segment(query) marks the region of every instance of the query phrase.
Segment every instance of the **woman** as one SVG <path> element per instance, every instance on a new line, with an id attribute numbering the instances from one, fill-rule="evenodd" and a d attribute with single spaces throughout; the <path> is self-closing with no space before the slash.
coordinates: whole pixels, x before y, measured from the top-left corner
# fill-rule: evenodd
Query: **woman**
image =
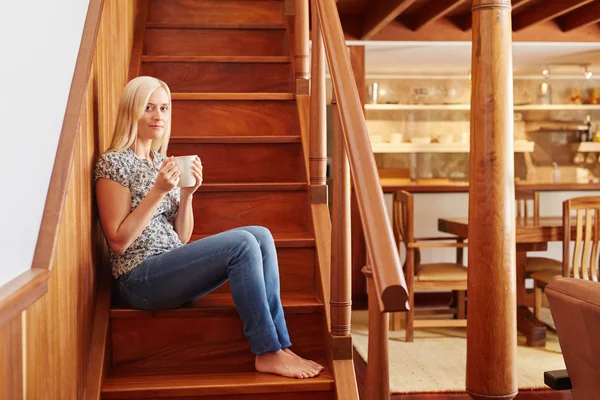
<path id="1" fill-rule="evenodd" d="M 192 201 L 193 195 L 202 183 L 203 171 L 198 157 L 192 168 L 197 183 L 192 187 L 177 188 L 180 174 L 172 158 L 165 155 L 170 135 L 171 98 L 168 86 L 156 78 L 141 76 L 130 81 L 124 89 L 119 106 L 112 144 L 107 152 L 100 157 L 95 170 L 96 194 L 101 224 L 109 247 L 113 275 L 117 279 L 121 296 L 134 308 L 149 310 L 174 308 L 207 294 L 229 279 L 233 298 L 243 322 L 245 335 L 255 356 L 255 366 L 258 371 L 300 378 L 314 377 L 324 368 L 318 364 L 300 357 L 288 349 L 291 345 L 279 294 L 279 276 L 276 252 L 272 236 L 265 227 L 251 226 L 231 230 L 189 243 L 194 223 Z"/>

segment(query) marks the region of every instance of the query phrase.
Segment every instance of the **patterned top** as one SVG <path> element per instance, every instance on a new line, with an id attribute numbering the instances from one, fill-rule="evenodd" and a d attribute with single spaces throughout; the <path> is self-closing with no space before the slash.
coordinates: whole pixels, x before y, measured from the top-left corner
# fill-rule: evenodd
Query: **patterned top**
<path id="1" fill-rule="evenodd" d="M 165 252 L 183 245 L 174 229 L 174 219 L 180 203 L 180 189 L 176 186 L 163 199 L 148 225 L 122 255 L 117 254 L 109 248 L 113 276 L 116 278 L 120 275 L 129 271 L 141 264 L 147 257 Z M 99 178 L 107 178 L 117 182 L 130 190 L 131 194 L 131 212 L 135 209 L 146 196 L 154 184 L 160 168 L 166 157 L 152 150 L 154 166 L 151 161 L 139 158 L 131 148 L 123 151 L 105 153 L 98 159 L 95 169 L 94 181 Z"/>

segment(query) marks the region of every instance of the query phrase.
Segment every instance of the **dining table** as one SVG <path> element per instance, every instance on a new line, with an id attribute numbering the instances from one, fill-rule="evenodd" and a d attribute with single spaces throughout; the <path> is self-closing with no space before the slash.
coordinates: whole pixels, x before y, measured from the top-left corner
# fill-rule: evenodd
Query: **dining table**
<path id="1" fill-rule="evenodd" d="M 541 347 L 545 346 L 547 327 L 544 323 L 536 319 L 526 303 L 525 274 L 524 268 L 528 251 L 546 251 L 548 242 L 563 241 L 563 217 L 518 217 L 515 224 L 517 299 L 517 330 L 527 338 L 527 345 L 534 347 Z M 438 218 L 438 231 L 451 234 L 468 240 L 468 218 Z M 575 223 L 572 223 L 573 235 L 575 232 Z"/>

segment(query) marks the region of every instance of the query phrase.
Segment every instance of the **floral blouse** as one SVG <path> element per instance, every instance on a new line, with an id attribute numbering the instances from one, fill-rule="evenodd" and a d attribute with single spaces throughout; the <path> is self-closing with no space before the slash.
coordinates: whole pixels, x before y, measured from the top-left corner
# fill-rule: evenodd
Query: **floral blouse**
<path id="1" fill-rule="evenodd" d="M 176 186 L 164 198 L 147 226 L 122 255 L 117 254 L 109 248 L 113 276 L 116 278 L 120 275 L 129 271 L 141 264 L 150 255 L 160 254 L 183 245 L 174 229 L 174 219 L 180 203 L 180 189 Z M 131 191 L 131 212 L 135 209 L 146 196 L 154 184 L 160 168 L 166 157 L 152 150 L 153 162 L 139 158 L 131 148 L 123 151 L 105 153 L 98 159 L 95 169 L 94 181 L 99 178 L 107 178 L 117 182 Z"/>

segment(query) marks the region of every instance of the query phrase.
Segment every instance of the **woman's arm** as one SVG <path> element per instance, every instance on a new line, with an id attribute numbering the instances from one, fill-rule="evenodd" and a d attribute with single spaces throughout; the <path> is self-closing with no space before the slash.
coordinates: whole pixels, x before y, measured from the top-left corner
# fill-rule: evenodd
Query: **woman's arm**
<path id="1" fill-rule="evenodd" d="M 131 194 L 129 189 L 110 179 L 100 177 L 96 182 L 96 196 L 102 228 L 109 245 L 116 254 L 123 254 L 149 224 L 159 205 L 168 192 L 177 185 L 180 174 L 173 161 L 163 162 L 154 186 L 136 208 L 130 212 L 131 206 Z"/>
<path id="2" fill-rule="evenodd" d="M 192 204 L 193 198 L 193 194 L 189 194 L 185 192 L 183 194 L 182 192 L 179 208 L 174 221 L 174 228 L 178 235 L 182 243 L 186 244 L 190 240 L 193 230 L 194 224 L 193 209 Z"/>
<path id="3" fill-rule="evenodd" d="M 196 180 L 196 184 L 192 187 L 181 188 L 180 193 L 180 205 L 174 221 L 174 228 L 183 244 L 185 244 L 190 240 L 193 230 L 194 224 L 193 209 L 192 205 L 193 201 L 193 195 L 201 185 L 203 180 L 202 164 L 199 157 L 196 157 L 192 166 L 192 172 Z"/>

